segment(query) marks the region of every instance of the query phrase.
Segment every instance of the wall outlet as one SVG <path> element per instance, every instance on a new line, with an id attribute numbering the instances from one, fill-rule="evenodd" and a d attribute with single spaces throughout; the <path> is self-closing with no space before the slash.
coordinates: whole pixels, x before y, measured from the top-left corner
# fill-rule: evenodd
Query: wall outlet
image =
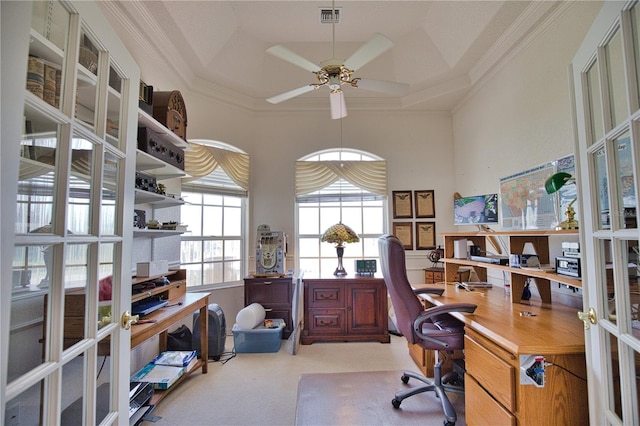
<path id="1" fill-rule="evenodd" d="M 534 385 L 540 388 L 544 387 L 545 383 L 545 359 L 543 356 L 529 355 L 520 355 L 520 385 Z"/>

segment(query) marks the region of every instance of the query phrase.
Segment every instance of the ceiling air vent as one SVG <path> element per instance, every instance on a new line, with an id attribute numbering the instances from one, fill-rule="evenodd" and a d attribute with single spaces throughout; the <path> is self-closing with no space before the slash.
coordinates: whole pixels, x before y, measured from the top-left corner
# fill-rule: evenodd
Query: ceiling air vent
<path id="1" fill-rule="evenodd" d="M 333 12 L 332 8 L 328 7 L 329 8 L 320 8 L 320 23 L 327 24 L 332 24 L 333 22 Z M 337 7 L 339 8 L 335 8 L 335 23 L 339 23 L 340 21 L 341 12 L 341 8 Z"/>

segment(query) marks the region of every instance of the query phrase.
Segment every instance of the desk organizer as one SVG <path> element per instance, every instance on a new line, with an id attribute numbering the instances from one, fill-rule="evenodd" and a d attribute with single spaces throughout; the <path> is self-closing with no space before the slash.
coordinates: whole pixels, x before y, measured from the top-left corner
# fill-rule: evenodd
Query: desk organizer
<path id="1" fill-rule="evenodd" d="M 235 323 L 232 330 L 234 338 L 235 353 L 257 353 L 278 352 L 280 348 L 283 331 L 285 324 L 283 319 L 273 319 L 274 328 L 265 328 L 262 324 L 250 330 L 243 330 Z"/>

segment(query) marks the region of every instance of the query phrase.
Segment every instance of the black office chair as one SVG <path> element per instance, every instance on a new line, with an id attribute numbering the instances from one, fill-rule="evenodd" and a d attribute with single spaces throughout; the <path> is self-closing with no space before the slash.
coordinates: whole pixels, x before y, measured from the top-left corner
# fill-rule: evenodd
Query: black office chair
<path id="1" fill-rule="evenodd" d="M 427 378 L 421 374 L 405 370 L 400 378 L 405 385 L 412 378 L 421 381 L 424 385 L 398 391 L 392 401 L 394 408 L 399 408 L 403 400 L 413 395 L 433 390 L 440 399 L 445 417 L 444 425 L 453 426 L 457 419 L 455 410 L 445 392 L 463 393 L 460 376 L 454 372 L 443 378 L 441 370 L 444 360 L 439 358 L 439 352 L 448 353 L 463 349 L 464 324 L 448 314 L 454 312 L 474 313 L 477 305 L 465 303 L 448 304 L 424 309 L 417 295 L 423 291 L 442 294 L 443 289 L 434 289 L 414 290 L 407 279 L 404 248 L 398 238 L 392 235 L 382 235 L 378 242 L 382 273 L 394 308 L 398 329 L 411 344 L 416 344 L 427 350 L 434 350 L 436 354 L 436 363 L 434 367 L 434 378 Z"/>

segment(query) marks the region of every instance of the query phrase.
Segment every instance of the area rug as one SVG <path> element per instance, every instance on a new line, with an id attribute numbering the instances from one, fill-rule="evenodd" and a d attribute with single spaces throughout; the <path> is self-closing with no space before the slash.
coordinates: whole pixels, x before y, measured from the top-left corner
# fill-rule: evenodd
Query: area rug
<path id="1" fill-rule="evenodd" d="M 394 409 L 391 402 L 396 392 L 406 387 L 419 385 L 417 381 L 411 380 L 406 385 L 401 382 L 402 371 L 378 371 L 374 372 L 311 374 L 301 374 L 298 385 L 296 412 L 296 426 L 325 425 L 347 425 L 351 426 L 362 425 L 370 426 L 379 425 L 427 425 L 442 426 L 444 418 L 440 402 L 433 392 L 415 395 L 403 401 L 399 409 Z M 456 426 L 464 426 L 464 395 L 449 394 L 458 416 Z"/>

